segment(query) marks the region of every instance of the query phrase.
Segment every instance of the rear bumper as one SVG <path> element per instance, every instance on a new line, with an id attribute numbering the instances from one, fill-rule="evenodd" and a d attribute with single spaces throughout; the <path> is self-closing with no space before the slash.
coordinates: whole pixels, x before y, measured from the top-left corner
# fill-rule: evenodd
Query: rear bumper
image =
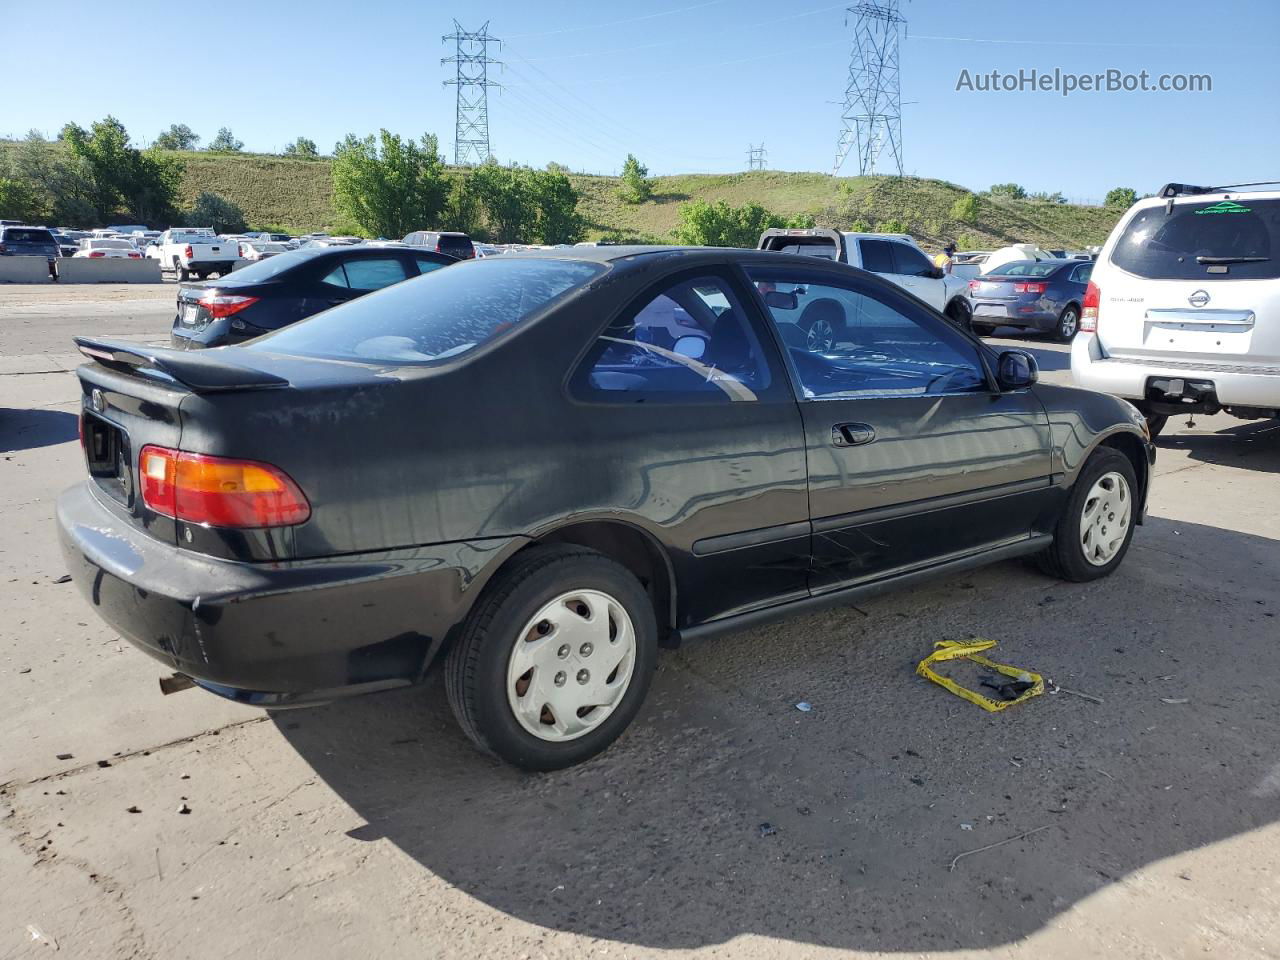
<path id="1" fill-rule="evenodd" d="M 1071 367 L 1073 380 L 1079 386 L 1134 400 L 1145 400 L 1148 384 L 1152 379 L 1164 380 L 1176 378 L 1197 382 L 1208 381 L 1213 384 L 1218 404 L 1225 407 L 1280 408 L 1280 366 L 1269 368 L 1265 365 L 1232 365 L 1206 362 L 1180 361 L 1174 358 L 1136 359 L 1104 357 L 1096 335 L 1082 333 L 1075 338 L 1072 345 Z"/>
<path id="2" fill-rule="evenodd" d="M 489 572 L 525 541 L 510 538 L 454 543 L 380 553 L 271 564 L 238 563 L 211 558 L 154 539 L 124 524 L 100 502 L 87 483 L 68 489 L 58 500 L 57 515 L 61 549 L 74 583 L 100 616 L 139 649 L 219 695 L 261 706 L 297 705 L 414 683 L 420 679 L 454 627 L 464 619 Z"/>
<path id="3" fill-rule="evenodd" d="M 1036 299 L 1030 302 L 1008 301 L 995 301 L 976 298 L 971 301 L 974 323 L 1025 328 L 1047 331 L 1054 329 L 1057 323 L 1058 313 L 1050 309 L 1044 309 Z M 978 308 L 984 304 L 1003 309 L 1006 314 L 997 316 L 978 314 Z"/>

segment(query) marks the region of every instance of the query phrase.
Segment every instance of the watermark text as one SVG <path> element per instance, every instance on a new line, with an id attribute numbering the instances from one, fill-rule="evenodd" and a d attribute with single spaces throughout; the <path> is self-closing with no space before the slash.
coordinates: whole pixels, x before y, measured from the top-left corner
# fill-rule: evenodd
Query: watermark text
<path id="1" fill-rule="evenodd" d="M 1207 93 L 1213 90 L 1213 77 L 1208 74 L 1165 73 L 1153 74 L 1145 70 L 1130 72 L 1114 68 L 1094 73 L 1075 73 L 1056 68 L 1051 71 L 1025 67 L 1015 72 L 997 71 L 973 72 L 965 68 L 959 73 L 955 88 L 956 92 L 1030 92 L 1057 93 L 1064 97 L 1080 92 L 1095 93 L 1139 92 L 1178 92 Z"/>

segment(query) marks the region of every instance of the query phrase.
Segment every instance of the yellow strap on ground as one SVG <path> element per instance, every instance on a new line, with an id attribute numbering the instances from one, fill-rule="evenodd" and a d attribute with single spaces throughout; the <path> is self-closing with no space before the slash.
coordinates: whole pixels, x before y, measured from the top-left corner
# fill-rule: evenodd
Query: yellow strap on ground
<path id="1" fill-rule="evenodd" d="M 994 662 L 978 654 L 996 647 L 996 641 L 975 637 L 972 641 L 963 642 L 946 640 L 935 643 L 935 651 L 918 664 L 916 673 L 942 686 L 954 694 L 977 705 L 990 712 L 998 712 L 1044 693 L 1044 681 L 1040 675 L 1024 669 Z M 930 668 L 930 664 L 956 659 L 967 659 L 1012 678 L 1034 684 L 1030 688 L 1014 700 L 1004 701 L 993 700 L 960 685 L 951 679 L 940 675 Z"/>

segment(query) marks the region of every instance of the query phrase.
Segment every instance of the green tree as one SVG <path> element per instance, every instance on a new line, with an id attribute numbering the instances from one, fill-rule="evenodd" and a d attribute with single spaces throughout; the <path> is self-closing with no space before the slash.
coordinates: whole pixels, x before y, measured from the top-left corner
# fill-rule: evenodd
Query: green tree
<path id="1" fill-rule="evenodd" d="M 876 232 L 880 233 L 897 234 L 904 234 L 908 232 L 908 228 L 906 223 L 899 219 L 893 218 L 881 222 L 877 225 Z"/>
<path id="2" fill-rule="evenodd" d="M 1107 192 L 1104 203 L 1108 208 L 1126 209 L 1134 204 L 1138 199 L 1135 189 L 1127 187 L 1116 187 Z"/>
<path id="3" fill-rule="evenodd" d="M 529 196 L 536 212 L 536 231 L 544 244 L 572 243 L 581 239 L 585 228 L 585 220 L 577 211 L 580 195 L 564 172 L 549 169 L 544 171 L 527 171 Z"/>
<path id="4" fill-rule="evenodd" d="M 167 223 L 173 218 L 177 189 L 183 167 L 181 161 L 162 156 L 154 150 L 143 152 L 132 146 L 126 129 L 116 118 L 110 116 L 94 123 L 88 132 L 74 124 L 65 125 L 62 135 L 73 157 L 83 165 L 88 181 L 88 198 L 99 222 L 107 222 L 123 202 L 129 217 L 145 223 Z"/>
<path id="5" fill-rule="evenodd" d="M 1012 199 L 1025 199 L 1027 195 L 1025 188 L 1016 183 L 1009 182 L 992 185 L 989 191 L 990 195 L 1005 197 Z"/>
<path id="6" fill-rule="evenodd" d="M 463 175 L 454 178 L 450 184 L 441 219 L 441 226 L 446 229 L 460 231 L 475 237 L 485 234 L 483 222 L 483 206 L 471 185 L 470 179 Z"/>
<path id="7" fill-rule="evenodd" d="M 206 191 L 199 194 L 190 210 L 185 214 L 184 219 L 187 225 L 195 227 L 211 227 L 217 233 L 243 233 L 248 227 L 243 212 L 237 205 L 216 193 Z"/>
<path id="8" fill-rule="evenodd" d="M 207 148 L 209 152 L 224 153 L 231 153 L 240 152 L 244 145 L 242 141 L 235 138 L 229 127 L 220 127 L 215 136 L 209 143 Z"/>
<path id="9" fill-rule="evenodd" d="M 621 183 L 616 195 L 625 203 L 632 204 L 639 204 L 651 198 L 654 186 L 648 176 L 648 168 L 639 162 L 635 156 L 629 153 L 624 162 L 620 179 Z"/>
<path id="10" fill-rule="evenodd" d="M 38 222 L 42 217 L 43 205 L 40 198 L 29 182 L 6 176 L 0 175 L 0 219 L 12 219 L 27 222 Z"/>
<path id="11" fill-rule="evenodd" d="M 529 171 L 516 167 L 503 167 L 491 159 L 484 164 L 474 169 L 469 176 L 469 186 L 482 207 L 493 238 L 498 243 L 528 242 L 533 238 L 538 227 L 538 211 L 534 201 Z"/>
<path id="12" fill-rule="evenodd" d="M 449 184 L 434 135 L 424 135 L 418 143 L 382 129 L 377 137 L 370 135 L 361 140 L 350 134 L 336 148 L 332 169 L 335 204 L 340 212 L 373 236 L 400 237 L 411 231 L 435 224 L 444 206 Z"/>
<path id="13" fill-rule="evenodd" d="M 1037 192 L 1029 195 L 1029 199 L 1040 202 L 1063 204 L 1067 201 L 1059 190 L 1058 192 Z"/>
<path id="14" fill-rule="evenodd" d="M 86 165 L 68 151 L 50 143 L 37 133 L 32 132 L 8 153 L 8 164 L 0 164 L 0 174 L 22 184 L 22 194 L 31 203 L 31 210 L 22 218 L 66 224 L 89 225 L 99 222 L 91 199 L 92 185 Z"/>
<path id="15" fill-rule="evenodd" d="M 153 146 L 160 149 L 183 151 L 192 151 L 196 149 L 201 138 L 186 124 L 171 124 L 168 129 L 162 132 L 156 139 Z"/>
<path id="16" fill-rule="evenodd" d="M 305 137 L 299 136 L 295 141 L 287 145 L 284 150 L 284 155 L 307 158 L 314 158 L 318 157 L 318 151 L 316 143 L 312 140 Z"/>
<path id="17" fill-rule="evenodd" d="M 736 208 L 722 199 L 712 204 L 700 199 L 681 205 L 678 211 L 679 223 L 673 234 L 677 243 L 696 246 L 744 247 L 754 248 L 758 243 L 760 235 L 765 229 L 789 226 L 788 221 L 753 202 Z M 791 223 L 813 225 L 812 217 L 795 218 Z"/>
<path id="18" fill-rule="evenodd" d="M 975 223 L 978 217 L 978 199 L 971 193 L 967 193 L 956 199 L 950 210 L 951 219 L 965 223 Z"/>

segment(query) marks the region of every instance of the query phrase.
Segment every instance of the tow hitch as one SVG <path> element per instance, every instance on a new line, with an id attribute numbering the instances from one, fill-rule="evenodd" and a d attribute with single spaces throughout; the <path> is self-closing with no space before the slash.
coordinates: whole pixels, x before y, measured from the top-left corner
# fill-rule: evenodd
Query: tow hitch
<path id="1" fill-rule="evenodd" d="M 1212 381 L 1180 378 L 1152 378 L 1147 381 L 1145 401 L 1151 412 L 1164 415 L 1175 415 L 1196 413 L 1210 415 L 1218 413 L 1221 409 L 1216 394 L 1216 387 Z"/>

